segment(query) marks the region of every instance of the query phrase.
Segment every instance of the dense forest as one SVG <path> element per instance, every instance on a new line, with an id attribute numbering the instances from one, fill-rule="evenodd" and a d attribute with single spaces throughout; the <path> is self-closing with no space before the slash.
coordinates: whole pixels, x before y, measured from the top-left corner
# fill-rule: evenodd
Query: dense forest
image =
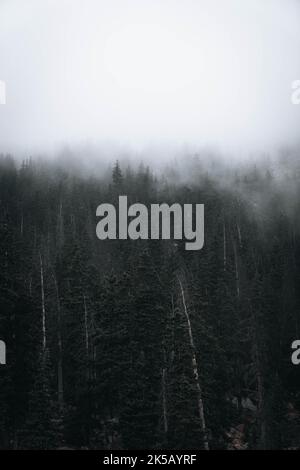
<path id="1" fill-rule="evenodd" d="M 299 156 L 288 153 L 275 161 L 240 166 L 208 165 L 197 156 L 185 164 L 191 175 L 180 179 L 180 170 L 171 164 L 163 171 L 157 172 L 143 164 L 138 167 L 116 162 L 110 170 L 81 171 L 59 163 L 27 159 L 20 164 L 10 156 L 0 157 L 0 337 L 7 346 L 7 364 L 0 366 L 0 448 L 5 449 L 277 449 L 300 448 L 300 368 L 291 363 L 291 343 L 300 337 L 300 171 Z M 105 201 L 116 204 L 121 194 L 127 195 L 130 203 L 205 204 L 205 244 L 201 251 L 185 251 L 184 240 L 98 240 L 96 236 L 96 207 Z"/>

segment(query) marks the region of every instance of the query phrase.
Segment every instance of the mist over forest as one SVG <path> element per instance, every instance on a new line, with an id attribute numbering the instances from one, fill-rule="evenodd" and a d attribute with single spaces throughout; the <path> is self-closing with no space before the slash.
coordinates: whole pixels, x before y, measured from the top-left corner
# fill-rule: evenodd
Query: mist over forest
<path id="1" fill-rule="evenodd" d="M 143 163 L 130 165 L 126 159 L 91 169 L 84 161 L 82 172 L 78 161 L 71 168 L 69 158 L 50 161 L 29 158 L 20 163 L 8 155 L 0 157 L 0 328 L 7 345 L 7 367 L 0 369 L 0 448 L 54 449 L 63 448 L 114 449 L 226 449 L 299 448 L 300 401 L 298 369 L 291 362 L 291 344 L 299 332 L 300 231 L 299 220 L 299 152 L 284 150 L 276 158 L 236 165 L 194 155 L 182 161 L 171 162 L 158 172 Z M 105 201 L 117 205 L 119 196 L 124 193 L 131 203 L 203 203 L 205 207 L 205 244 L 201 251 L 186 251 L 181 240 L 98 240 L 96 236 L 96 207 Z"/>
<path id="2" fill-rule="evenodd" d="M 172 450 L 216 450 L 300 449 L 300 141 L 299 137 L 300 87 L 300 0 L 284 0 L 83 0 L 0 0 L 0 450 L 98 450 L 102 451 Z M 175 213 L 161 212 L 162 226 L 156 234 L 164 234 L 163 221 L 172 236 L 141 237 L 142 225 L 135 220 L 134 238 L 129 236 L 131 215 L 126 236 L 101 238 L 98 234 L 99 206 L 120 209 L 122 195 L 131 207 L 137 203 L 146 208 L 145 227 L 152 215 L 150 207 L 178 205 L 183 223 L 179 228 Z M 204 247 L 187 250 L 186 220 L 191 234 L 197 223 L 191 224 L 199 206 L 204 204 Z M 125 221 L 113 212 L 113 235 Z"/>

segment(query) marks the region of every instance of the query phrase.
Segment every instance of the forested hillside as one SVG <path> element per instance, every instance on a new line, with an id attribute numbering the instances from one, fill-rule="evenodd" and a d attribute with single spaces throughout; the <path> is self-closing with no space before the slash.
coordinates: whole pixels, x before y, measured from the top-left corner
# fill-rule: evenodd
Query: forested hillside
<path id="1" fill-rule="evenodd" d="M 176 169 L 169 167 L 162 177 L 143 165 L 136 169 L 116 162 L 111 173 L 96 171 L 89 175 L 56 164 L 29 160 L 20 165 L 7 155 L 0 158 L 0 337 L 7 345 L 7 366 L 0 366 L 0 449 L 31 449 L 83 448 L 92 449 L 227 449 L 300 448 L 300 368 L 291 363 L 291 343 L 300 337 L 299 325 L 300 321 L 300 166 L 292 159 L 260 167 L 249 164 L 242 169 L 228 168 L 218 175 L 199 161 L 190 162 L 192 176 L 182 181 L 176 179 Z M 116 204 L 121 194 L 127 195 L 130 203 L 205 204 L 205 245 L 201 251 L 185 251 L 184 241 L 136 240 L 98 240 L 96 236 L 96 207 L 105 201 Z"/>

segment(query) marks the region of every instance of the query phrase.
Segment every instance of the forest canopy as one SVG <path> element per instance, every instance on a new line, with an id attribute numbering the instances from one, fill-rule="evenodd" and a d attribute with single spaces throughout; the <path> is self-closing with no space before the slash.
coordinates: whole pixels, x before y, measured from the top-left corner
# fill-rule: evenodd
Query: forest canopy
<path id="1" fill-rule="evenodd" d="M 31 449 L 81 448 L 96 449 L 224 449 L 299 448 L 300 410 L 299 369 L 291 363 L 291 345 L 299 336 L 300 305 L 299 154 L 286 152 L 278 159 L 270 159 L 237 167 L 195 157 L 171 163 L 159 174 L 144 164 L 132 166 L 121 159 L 110 168 L 100 167 L 89 172 L 57 162 L 27 159 L 20 164 L 10 156 L 0 157 L 0 337 L 6 343 L 7 364 L 0 367 L 0 448 Z M 205 204 L 205 245 L 201 251 L 185 251 L 184 240 L 98 240 L 96 236 L 96 209 L 100 203 L 117 204 L 120 195 L 127 195 L 129 204 Z"/>

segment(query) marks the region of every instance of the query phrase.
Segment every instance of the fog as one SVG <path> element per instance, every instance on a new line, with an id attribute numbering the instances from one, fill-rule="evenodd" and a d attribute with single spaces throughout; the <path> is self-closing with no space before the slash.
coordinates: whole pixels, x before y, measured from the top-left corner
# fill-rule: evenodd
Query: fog
<path id="1" fill-rule="evenodd" d="M 292 82 L 300 78 L 300 2 L 296 0 L 150 0 L 0 0 L 0 79 L 6 82 L 6 104 L 0 106 L 0 152 L 29 153 L 46 152 L 50 154 L 65 146 L 113 149 L 139 155 L 152 149 L 160 149 L 159 158 L 175 149 L 208 147 L 245 156 L 251 152 L 268 152 L 279 146 L 296 144 L 299 139 L 300 121 L 300 106 L 291 104 Z"/>

